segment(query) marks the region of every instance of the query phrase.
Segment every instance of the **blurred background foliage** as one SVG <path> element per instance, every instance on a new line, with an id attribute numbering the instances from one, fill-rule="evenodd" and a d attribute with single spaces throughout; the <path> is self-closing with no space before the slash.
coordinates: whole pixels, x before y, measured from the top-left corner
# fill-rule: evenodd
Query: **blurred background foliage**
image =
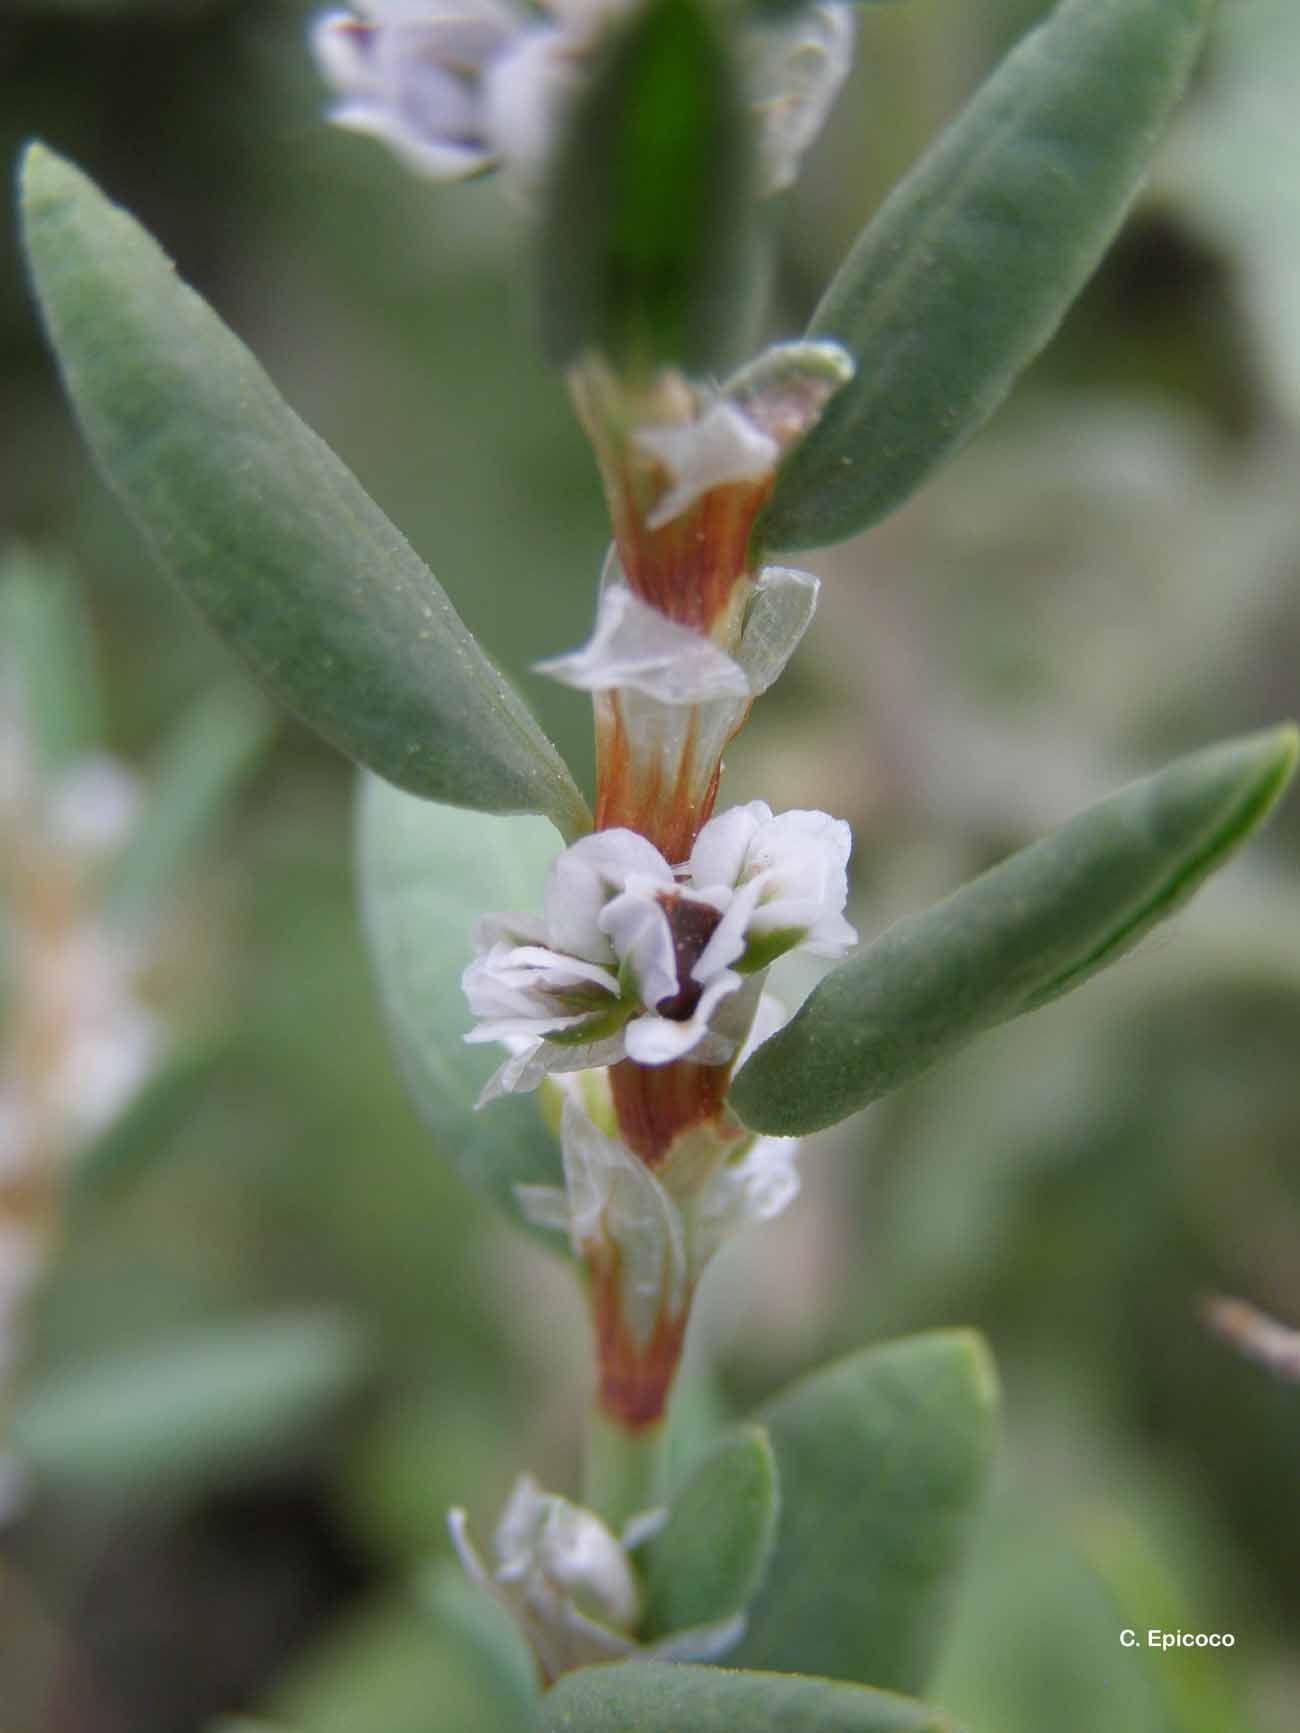
<path id="1" fill-rule="evenodd" d="M 73 1201 L 56 1265 L 38 1294 L 14 1425 L 30 1463 L 30 1497 L 7 1531 L 0 1587 L 0 1719 L 7 1733 L 190 1733 L 243 1714 L 309 1733 L 435 1733 L 503 1725 L 474 1683 L 442 1568 L 445 1506 L 462 1501 L 482 1529 L 521 1467 L 572 1491 L 585 1366 L 582 1316 L 566 1273 L 472 1198 L 426 1144 L 387 1055 L 352 909 L 349 768 L 288 722 L 269 738 L 258 702 L 164 582 L 90 470 L 53 378 L 7 227 L 0 237 L 0 529 L 30 565 L 77 574 L 102 684 L 105 745 L 155 787 L 183 737 L 209 738 L 194 698 L 246 719 L 244 758 L 162 888 L 172 967 L 154 987 L 172 1042 L 172 1086 L 130 1118 Z M 1300 806 L 1293 800 L 1265 837 L 1162 938 L 1079 997 L 981 1041 L 964 1059 L 811 1146 L 800 1205 L 727 1255 L 709 1280 L 683 1410 L 701 1432 L 832 1353 L 931 1323 L 974 1323 L 989 1334 L 1006 1382 L 1008 1425 L 999 1478 L 934 1696 L 977 1733 L 1288 1733 L 1300 1698 L 1300 1395 L 1205 1336 L 1197 1299 L 1223 1288 L 1300 1322 Z M 824 605 L 794 668 L 733 753 L 726 797 L 829 807 L 855 823 L 856 920 L 868 935 L 1132 775 L 1187 747 L 1300 712 L 1300 13 L 1291 0 L 1226 0 L 1212 52 L 1139 210 L 1057 340 L 983 437 L 879 531 L 817 559 Z M 586 780 L 590 729 L 584 703 L 527 669 L 584 637 L 605 536 L 596 478 L 559 383 L 538 358 L 526 286 L 527 231 L 500 186 L 431 189 L 374 147 L 324 127 L 298 0 L 0 0 L 0 140 L 7 163 L 32 133 L 78 160 L 148 225 L 409 536 Z M 795 194 L 771 215 L 772 332 L 796 332 L 859 225 L 1043 0 L 916 0 L 862 14 L 857 71 Z M 1229 1655 L 1121 1649 L 1122 1626 L 1234 1631 Z"/>

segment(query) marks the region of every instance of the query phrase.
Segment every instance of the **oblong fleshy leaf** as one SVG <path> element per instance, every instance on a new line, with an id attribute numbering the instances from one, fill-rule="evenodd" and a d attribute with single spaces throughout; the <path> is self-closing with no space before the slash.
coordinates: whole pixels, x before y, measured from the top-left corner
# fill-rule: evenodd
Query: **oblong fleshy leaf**
<path id="1" fill-rule="evenodd" d="M 537 910 L 546 869 L 558 851 L 554 831 L 539 818 L 501 818 L 428 803 L 368 776 L 360 800 L 359 862 L 363 920 L 382 1001 L 403 1073 L 420 1114 L 442 1152 L 468 1182 L 487 1192 L 507 1213 L 522 1221 L 513 1189 L 517 1184 L 563 1186 L 559 1142 L 544 1123 L 537 1096 L 505 1096 L 476 1111 L 477 1096 L 504 1055 L 497 1049 L 463 1042 L 473 1020 L 460 986 L 461 973 L 473 954 L 471 931 L 475 918 L 487 912 Z M 547 1243 L 559 1249 L 560 1237 L 548 1234 Z"/>
<path id="2" fill-rule="evenodd" d="M 717 1448 L 700 1466 L 671 1501 L 665 1526 L 646 1547 L 642 1566 L 646 1597 L 641 1637 L 648 1641 L 683 1629 L 716 1624 L 743 1612 L 757 1592 L 768 1566 L 775 1538 L 779 1501 L 778 1473 L 771 1446 L 761 1426 L 745 1427 Z"/>
<path id="3" fill-rule="evenodd" d="M 1020 44 L 871 220 L 814 313 L 808 334 L 841 342 L 858 364 L 855 375 L 783 467 L 756 536 L 761 547 L 788 549 L 822 545 L 854 535 L 899 506 L 936 464 L 977 429 L 1049 337 L 1099 261 L 1133 198 L 1161 127 L 1181 95 L 1218 0 L 1063 0 L 1049 19 Z"/>
<path id="4" fill-rule="evenodd" d="M 489 811 L 546 813 L 570 837 L 589 827 L 585 807 L 567 769 L 520 699 L 480 649 L 433 576 L 333 452 L 288 408 L 250 352 L 181 279 L 151 237 L 70 164 L 37 144 L 27 151 L 21 180 L 24 233 L 32 280 L 70 397 L 99 464 L 166 569 L 269 692 L 335 745 L 396 784 L 427 797 Z"/>
<path id="5" fill-rule="evenodd" d="M 695 0 L 652 0 L 617 31 L 577 103 L 556 153 L 540 229 L 539 282 L 543 332 L 554 358 L 566 364 L 586 351 L 600 351 L 620 370 L 670 364 L 701 372 L 715 365 L 735 326 L 737 302 L 744 298 L 753 176 L 751 126 L 740 96 L 736 68 L 710 8 Z"/>
<path id="6" fill-rule="evenodd" d="M 1176 911 L 1266 818 L 1295 770 L 1298 736 L 1289 724 L 1194 753 L 1133 784 L 982 875 L 941 903 L 901 921 L 822 981 L 790 1023 L 760 1047 L 737 1077 L 730 1100 L 747 1124 L 766 1133 L 800 1134 L 834 1123 L 921 1074 L 977 1034 L 1062 995 L 1129 950 L 1156 924 Z"/>
<path id="7" fill-rule="evenodd" d="M 948 1331 L 909 1338 L 862 1351 L 811 1375 L 764 1407 L 757 1417 L 768 1431 L 780 1474 L 781 1508 L 776 1547 L 762 1587 L 749 1610 L 748 1632 L 728 1660 L 738 1666 L 814 1673 L 911 1692 L 924 1689 L 934 1662 L 969 1531 L 984 1489 L 996 1431 L 997 1379 L 983 1340 L 970 1331 Z"/>
<path id="8" fill-rule="evenodd" d="M 813 1678 L 770 1673 L 740 1672 L 721 1667 L 637 1661 L 586 1669 L 566 1676 L 543 1698 L 537 1733 L 723 1733 L 912 1733 L 959 1733 L 955 1725 L 942 1712 L 891 1693 Z"/>

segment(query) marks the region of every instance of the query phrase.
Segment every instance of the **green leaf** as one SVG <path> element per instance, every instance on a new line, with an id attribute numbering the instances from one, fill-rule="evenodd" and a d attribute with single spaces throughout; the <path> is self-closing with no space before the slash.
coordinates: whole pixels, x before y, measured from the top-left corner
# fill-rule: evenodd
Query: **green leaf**
<path id="1" fill-rule="evenodd" d="M 934 1660 L 955 1585 L 955 1575 L 983 1486 L 995 1436 L 996 1378 L 984 1343 L 970 1332 L 943 1332 L 912 1338 L 864 1351 L 812 1375 L 763 1409 L 758 1417 L 769 1432 L 780 1475 L 781 1512 L 775 1553 L 759 1596 L 750 1608 L 747 1634 L 728 1660 L 738 1665 L 851 1679 L 909 1692 L 922 1689 Z"/>
<path id="2" fill-rule="evenodd" d="M 41 1482 L 153 1497 L 257 1467 L 319 1425 L 324 1415 L 357 1385 L 368 1359 L 362 1335 L 351 1322 L 332 1313 L 285 1315 L 215 1328 L 148 1348 L 58 1371 L 22 1393 L 10 1419 L 5 1442 Z"/>
<path id="3" fill-rule="evenodd" d="M 32 278 L 67 387 L 93 452 L 162 563 L 266 688 L 333 744 L 403 788 L 433 798 L 489 811 L 546 813 L 570 837 L 589 827 L 585 807 L 562 762 L 521 701 L 476 644 L 435 579 L 339 460 L 290 410 L 247 349 L 179 278 L 152 239 L 67 162 L 33 144 L 22 171 L 22 215 Z"/>
<path id="4" fill-rule="evenodd" d="M 1202 750 L 1134 784 L 984 874 L 935 907 L 905 919 L 824 979 L 789 1024 L 761 1046 L 737 1077 L 731 1102 L 748 1125 L 763 1132 L 805 1133 L 833 1123 L 918 1076 L 981 1031 L 1048 1003 L 1129 951 L 1155 924 L 1173 914 L 1266 818 L 1294 772 L 1298 740 L 1296 729 L 1291 724 Z"/>
<path id="5" fill-rule="evenodd" d="M 832 281 L 812 320 L 809 335 L 841 342 L 856 359 L 858 372 L 784 466 L 756 535 L 764 548 L 819 546 L 854 535 L 899 506 L 941 459 L 974 433 L 1050 337 L 1124 219 L 1161 127 L 1179 100 L 1217 0 L 1063 0 L 1049 19 L 1022 42 L 882 207 Z"/>
<path id="6" fill-rule="evenodd" d="M 485 913 L 539 909 L 544 873 L 557 852 L 555 833 L 541 819 L 489 817 L 417 800 L 372 777 L 365 780 L 360 807 L 360 876 L 364 924 L 391 1034 L 415 1104 L 442 1152 L 467 1181 L 490 1194 L 502 1208 L 519 1219 L 513 1188 L 518 1183 L 563 1185 L 559 1145 L 544 1123 L 537 1097 L 507 1096 L 476 1112 L 474 1102 L 504 1055 L 496 1046 L 467 1046 L 463 1039 L 473 1021 L 460 986 L 461 973 L 472 956 L 471 929 L 476 918 Z M 558 1249 L 562 1242 L 552 1233 L 546 1242 Z"/>
<path id="7" fill-rule="evenodd" d="M 555 360 L 566 365 L 588 351 L 602 351 L 622 372 L 673 364 L 699 372 L 717 365 L 734 326 L 751 259 L 752 142 L 729 46 L 720 39 L 712 10 L 695 0 L 651 0 L 616 34 L 578 103 L 557 151 L 540 226 L 539 278 L 543 332 Z"/>
<path id="8" fill-rule="evenodd" d="M 746 1427 L 716 1450 L 671 1501 L 667 1524 L 646 1548 L 644 1567 L 646 1604 L 641 1636 L 646 1642 L 679 1630 L 721 1622 L 744 1610 L 757 1592 L 768 1566 L 775 1538 L 779 1501 L 777 1468 L 766 1433 L 759 1427 Z"/>
<path id="9" fill-rule="evenodd" d="M 150 777 L 152 785 L 145 811 L 112 869 L 106 892 L 107 918 L 122 925 L 153 922 L 166 907 L 223 815 L 241 780 L 252 770 L 269 741 L 272 729 L 272 712 L 249 692 L 220 688 L 195 701 L 166 742 L 160 762 Z"/>
<path id="10" fill-rule="evenodd" d="M 586 1669 L 566 1676 L 544 1697 L 537 1733 L 958 1733 L 953 1723 L 939 1711 L 890 1693 L 809 1678 L 649 1661 L 637 1661 Z"/>

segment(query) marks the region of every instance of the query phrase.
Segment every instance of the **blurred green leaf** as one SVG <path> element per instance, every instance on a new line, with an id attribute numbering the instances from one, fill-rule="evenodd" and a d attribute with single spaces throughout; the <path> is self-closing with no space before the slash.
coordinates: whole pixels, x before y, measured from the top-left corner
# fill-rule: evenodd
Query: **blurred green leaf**
<path id="1" fill-rule="evenodd" d="M 985 1482 L 995 1432 L 996 1378 L 982 1339 L 968 1332 L 943 1332 L 874 1347 L 815 1373 L 767 1405 L 758 1416 L 769 1432 L 780 1476 L 781 1508 L 775 1555 L 750 1613 L 747 1634 L 727 1662 L 747 1667 L 812 1673 L 908 1691 L 923 1689 L 936 1655 L 967 1537 Z"/>
<path id="2" fill-rule="evenodd" d="M 1289 724 L 1191 754 L 1120 792 L 971 882 L 942 903 L 899 922 L 867 949 L 829 974 L 786 1027 L 761 1046 L 737 1077 L 731 1101 L 747 1124 L 764 1132 L 803 1133 L 834 1123 L 914 1078 L 983 1030 L 1047 1003 L 1126 953 L 1156 924 L 1174 913 L 1266 818 L 1293 774 L 1299 738 Z"/>
<path id="3" fill-rule="evenodd" d="M 91 634 L 77 582 L 65 564 L 51 554 L 12 544 L 0 559 L 0 672 L 9 664 L 18 686 L 22 716 L 41 772 L 52 779 L 103 746 L 103 731 Z"/>
<path id="4" fill-rule="evenodd" d="M 151 238 L 68 163 L 36 144 L 27 152 L 22 177 L 23 228 L 33 279 L 67 388 L 94 453 L 166 568 L 271 693 L 340 748 L 400 786 L 429 797 L 491 811 L 547 813 L 569 837 L 588 827 L 586 810 L 567 770 L 525 707 L 468 633 L 436 580 L 331 451 L 295 417 L 246 348 L 181 280 Z"/>
<path id="5" fill-rule="evenodd" d="M 1024 40 L 892 195 L 864 232 L 817 307 L 808 334 L 838 341 L 854 356 L 859 370 L 783 467 L 756 536 L 765 548 L 796 548 L 826 544 L 860 532 L 902 503 L 939 461 L 976 431 L 1049 337 L 1109 245 L 1136 191 L 1159 130 L 1181 95 L 1217 0 L 1064 0 L 1048 20 Z"/>
<path id="6" fill-rule="evenodd" d="M 529 1724 L 540 1693 L 537 1663 L 520 1629 L 502 1605 L 485 1589 L 467 1579 L 460 1565 L 444 1560 L 422 1573 L 415 1586 L 416 1599 L 428 1610 L 441 1637 L 451 1645 L 478 1677 L 485 1726 L 491 1710 L 495 1710 L 503 1733 L 512 1733 Z"/>
<path id="7" fill-rule="evenodd" d="M 478 1657 L 463 1647 L 451 1630 L 441 1631 L 432 1624 L 427 1611 L 409 1595 L 384 1594 L 356 1609 L 291 1665 L 267 1708 L 294 1733 L 524 1733 L 532 1719 L 511 1696 L 486 1687 Z"/>
<path id="8" fill-rule="evenodd" d="M 21 1393 L 10 1420 L 6 1443 L 41 1483 L 158 1497 L 257 1467 L 321 1424 L 323 1416 L 357 1385 L 368 1361 L 364 1339 L 355 1325 L 334 1313 L 271 1316 L 192 1334 L 130 1353 L 99 1359 L 80 1368 L 62 1368 Z"/>
<path id="9" fill-rule="evenodd" d="M 670 1503 L 667 1524 L 645 1548 L 643 1571 L 647 1598 L 641 1634 L 646 1642 L 675 1631 L 721 1622 L 746 1609 L 760 1586 L 772 1555 L 779 1505 L 779 1485 L 776 1465 L 766 1433 L 759 1427 L 747 1427 L 723 1444 L 704 1462 Z"/>
<path id="10" fill-rule="evenodd" d="M 67 1207 L 72 1211 L 98 1204 L 128 1192 L 164 1157 L 172 1141 L 191 1118 L 210 1079 L 216 1074 L 228 1052 L 229 1036 L 222 1031 L 203 1038 L 191 1038 L 171 1052 L 114 1120 L 77 1153 L 67 1176 Z"/>
<path id="11" fill-rule="evenodd" d="M 658 1662 L 631 1662 L 585 1669 L 564 1677 L 544 1698 L 538 1733 L 927 1733 L 958 1733 L 954 1725 L 941 1712 L 892 1694 L 818 1679 Z"/>
<path id="12" fill-rule="evenodd" d="M 733 332 L 752 257 L 750 215 L 753 205 L 751 124 L 740 97 L 732 53 L 719 34 L 713 10 L 696 0 L 650 0 L 617 32 L 576 106 L 556 155 L 539 228 L 541 314 L 546 341 L 556 361 L 569 364 L 590 349 L 604 353 L 622 372 L 671 364 L 699 372 L 717 365 Z"/>
<path id="13" fill-rule="evenodd" d="M 468 1182 L 486 1192 L 514 1219 L 521 1220 L 513 1191 L 517 1183 L 563 1185 L 559 1144 L 545 1124 L 536 1097 L 509 1095 L 476 1112 L 474 1102 L 503 1056 L 495 1046 L 467 1046 L 463 1039 L 472 1022 L 459 980 L 472 955 L 471 928 L 483 912 L 538 909 L 545 872 L 557 851 L 554 831 L 541 819 L 497 819 L 415 799 L 374 778 L 365 779 L 360 808 L 360 869 L 363 918 L 386 1015 L 402 1069 L 421 1115 L 442 1152 Z M 557 1249 L 563 1242 L 548 1234 L 546 1243 Z"/>
<path id="14" fill-rule="evenodd" d="M 1203 1632 L 1209 1629 L 1189 1603 L 1182 1586 L 1143 1529 L 1123 1516 L 1106 1512 L 1084 1513 L 1076 1524 L 1080 1551 L 1109 1591 L 1120 1621 L 1138 1634 L 1140 1640 L 1129 1655 L 1148 1671 L 1172 1733 L 1247 1733 L 1249 1722 L 1236 1678 L 1235 1657 L 1231 1650 L 1179 1646 L 1151 1648 L 1146 1635 L 1153 1628 L 1163 1633 Z"/>
<path id="15" fill-rule="evenodd" d="M 274 721 L 269 708 L 247 691 L 220 688 L 195 702 L 166 741 L 160 761 L 150 778 L 151 788 L 145 809 L 111 871 L 106 893 L 107 916 L 116 923 L 131 924 L 155 920 L 179 887 L 206 840 L 221 819 L 239 783 L 256 764 L 269 741 Z"/>

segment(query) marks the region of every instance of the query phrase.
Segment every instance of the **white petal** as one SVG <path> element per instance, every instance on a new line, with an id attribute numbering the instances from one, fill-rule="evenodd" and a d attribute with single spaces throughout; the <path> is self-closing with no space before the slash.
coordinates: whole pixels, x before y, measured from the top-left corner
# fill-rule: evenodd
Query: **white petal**
<path id="1" fill-rule="evenodd" d="M 646 521 L 651 531 L 665 526 L 711 490 L 726 484 L 760 481 L 772 472 L 780 454 L 776 442 L 757 428 L 735 405 L 718 400 L 692 423 L 638 429 L 632 436 L 634 444 L 666 470 L 670 483 Z"/>
<path id="2" fill-rule="evenodd" d="M 658 888 L 653 881 L 634 878 L 626 891 L 607 905 L 601 916 L 601 928 L 609 937 L 621 964 L 630 970 L 643 1005 L 652 1006 L 679 992 L 675 947 L 667 912 L 653 894 Z"/>
<path id="3" fill-rule="evenodd" d="M 671 887 L 674 882 L 671 868 L 651 842 L 629 830 L 614 827 L 583 838 L 559 855 L 548 872 L 543 897 L 549 941 L 557 950 L 598 961 L 610 960 L 611 946 L 599 923 L 606 902 L 622 891 L 633 873 Z"/>
<path id="4" fill-rule="evenodd" d="M 766 691 L 783 672 L 814 616 L 820 585 L 815 577 L 791 568 L 772 566 L 762 570 L 749 605 L 736 658 L 755 697 Z"/>
<path id="5" fill-rule="evenodd" d="M 746 950 L 748 931 L 753 913 L 763 889 L 763 880 L 757 879 L 744 886 L 734 894 L 722 920 L 714 931 L 692 969 L 692 979 L 704 985 L 716 974 L 741 958 Z"/>
<path id="6" fill-rule="evenodd" d="M 807 7 L 786 25 L 754 33 L 757 52 L 752 92 L 758 114 L 760 157 L 766 186 L 775 192 L 791 184 L 797 175 L 800 158 L 820 130 L 852 62 L 854 26 L 849 5 L 825 4 Z"/>
<path id="7" fill-rule="evenodd" d="M 657 1065 L 669 1063 L 690 1054 L 703 1063 L 718 1062 L 705 1059 L 696 1051 L 709 1033 L 709 1021 L 719 1004 L 743 985 L 742 977 L 729 970 L 724 970 L 710 981 L 702 993 L 697 1008 L 689 1019 L 679 1021 L 648 1014 L 629 1022 L 624 1032 L 627 1056 L 640 1064 Z M 734 1043 L 728 1043 L 726 1057 L 734 1050 Z"/>
<path id="8" fill-rule="evenodd" d="M 573 1597 L 580 1613 L 584 1604 L 607 1624 L 625 1629 L 634 1624 L 639 1613 L 639 1595 L 634 1575 L 620 1543 L 602 1521 L 590 1511 L 557 1497 L 549 1497 L 537 1553 L 537 1563 L 548 1579 Z"/>
<path id="9" fill-rule="evenodd" d="M 453 1545 L 462 1566 L 470 1580 L 479 1586 L 490 1588 L 492 1578 L 469 1537 L 467 1512 L 461 1507 L 453 1507 L 447 1511 L 447 1525 Z"/>
<path id="10" fill-rule="evenodd" d="M 731 808 L 708 821 L 700 831 L 691 853 L 689 867 L 693 886 L 700 889 L 717 886 L 734 887 L 739 881 L 749 848 L 761 825 L 772 820 L 772 810 L 764 801 L 755 801 Z"/>
<path id="11" fill-rule="evenodd" d="M 575 689 L 597 692 L 627 688 L 669 705 L 692 705 L 717 698 L 750 696 L 750 684 L 738 663 L 705 636 L 669 618 L 621 585 L 612 585 L 601 592 L 594 635 L 583 650 L 536 664 L 536 669 Z"/>

